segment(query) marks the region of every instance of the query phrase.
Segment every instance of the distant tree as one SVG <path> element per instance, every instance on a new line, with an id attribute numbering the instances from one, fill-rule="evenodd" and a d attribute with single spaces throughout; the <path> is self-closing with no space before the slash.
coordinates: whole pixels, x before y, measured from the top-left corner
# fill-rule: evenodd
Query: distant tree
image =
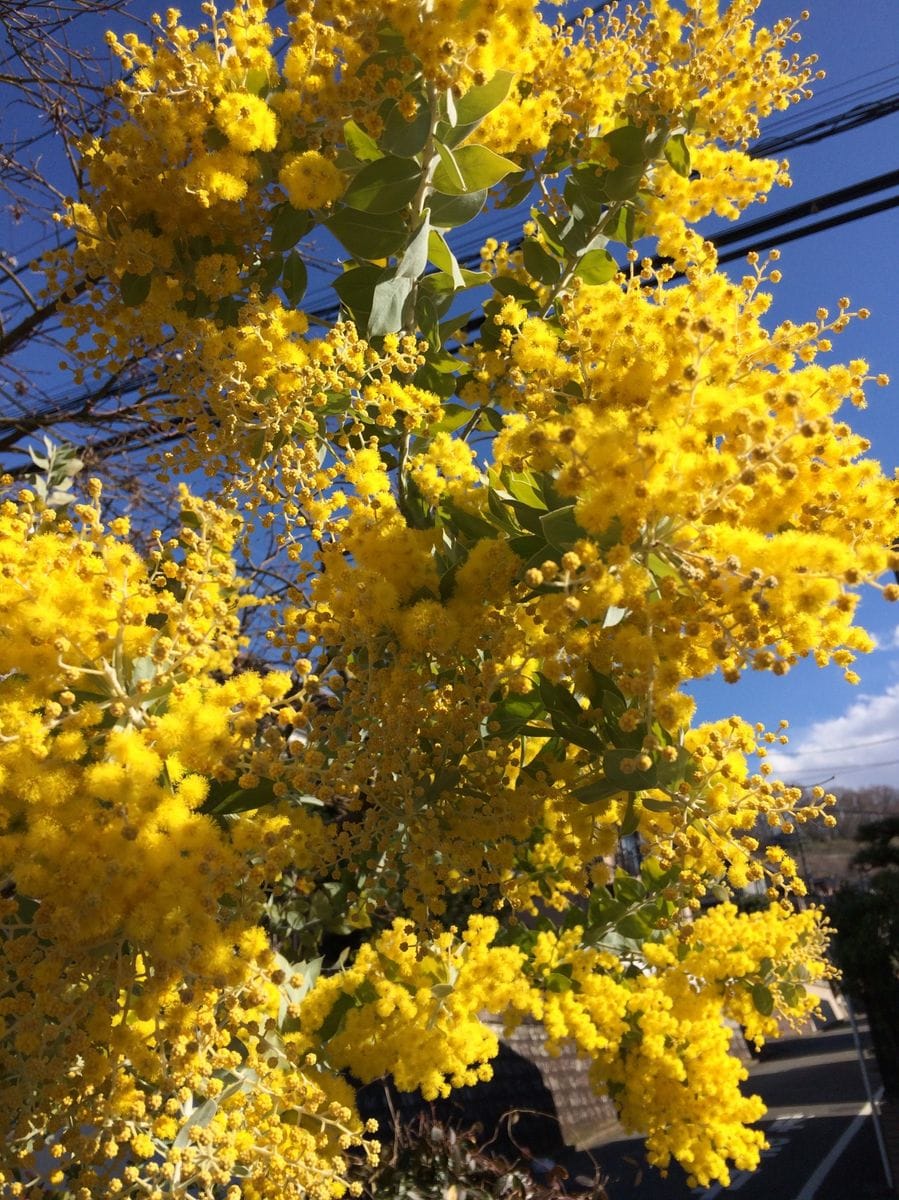
<path id="1" fill-rule="evenodd" d="M 862 844 L 853 861 L 854 865 L 867 872 L 865 879 L 843 885 L 829 906 L 830 916 L 836 928 L 833 948 L 847 990 L 863 1003 L 869 1016 L 875 1048 L 886 1093 L 892 1099 L 899 1098 L 899 1031 L 895 1015 L 899 1012 L 899 817 L 888 817 L 861 825 L 856 839 Z"/>

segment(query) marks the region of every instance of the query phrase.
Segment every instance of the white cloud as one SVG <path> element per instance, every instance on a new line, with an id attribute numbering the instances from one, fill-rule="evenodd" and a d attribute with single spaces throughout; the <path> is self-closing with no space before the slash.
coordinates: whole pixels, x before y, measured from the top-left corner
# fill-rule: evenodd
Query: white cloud
<path id="1" fill-rule="evenodd" d="M 863 695 L 854 701 L 841 716 L 817 722 L 791 736 L 789 746 L 769 754 L 768 760 L 777 775 L 786 781 L 810 785 L 819 782 L 828 787 L 858 788 L 879 784 L 899 787 L 899 683 L 894 683 L 879 695 Z M 893 639 L 899 639 L 898 630 Z"/>

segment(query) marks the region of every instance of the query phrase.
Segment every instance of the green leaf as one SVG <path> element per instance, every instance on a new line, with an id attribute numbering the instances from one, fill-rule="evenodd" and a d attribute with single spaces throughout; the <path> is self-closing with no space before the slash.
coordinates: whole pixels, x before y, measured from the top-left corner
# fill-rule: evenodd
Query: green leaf
<path id="1" fill-rule="evenodd" d="M 286 298 L 291 305 L 297 305 L 304 295 L 308 279 L 305 263 L 299 253 L 292 250 L 285 259 L 282 274 L 282 287 Z"/>
<path id="2" fill-rule="evenodd" d="M 754 1006 L 759 1013 L 764 1016 L 771 1016 L 774 1009 L 774 998 L 770 989 L 764 984 L 759 981 L 752 985 L 751 993 Z"/>
<path id="3" fill-rule="evenodd" d="M 440 350 L 442 344 L 439 328 L 439 314 L 436 305 L 429 295 L 422 289 L 418 288 L 415 295 L 414 316 L 417 327 L 432 349 Z"/>
<path id="4" fill-rule="evenodd" d="M 630 124 L 613 131 L 605 137 L 605 141 L 618 164 L 640 164 L 642 169 L 642 165 L 645 161 L 645 152 L 646 134 L 642 128 Z"/>
<path id="5" fill-rule="evenodd" d="M 407 302 L 415 291 L 418 278 L 423 272 L 427 263 L 428 237 L 430 229 L 429 214 L 427 209 L 420 225 L 400 257 L 396 266 L 390 275 L 378 281 L 373 289 L 372 300 L 367 332 L 372 337 L 400 331 L 407 323 Z"/>
<path id="6" fill-rule="evenodd" d="M 582 719 L 584 713 L 577 700 L 565 686 L 550 680 L 542 675 L 538 675 L 538 689 L 542 700 L 551 716 L 558 714 L 576 722 Z"/>
<path id="7" fill-rule="evenodd" d="M 430 260 L 438 269 L 451 277 L 454 287 L 460 289 L 466 286 L 456 258 L 443 237 L 438 231 L 432 230 L 429 235 L 428 246 L 428 252 Z"/>
<path id="8" fill-rule="evenodd" d="M 268 71 L 260 67 L 247 69 L 244 86 L 247 92 L 255 96 L 259 96 L 262 92 L 268 88 L 269 82 L 269 78 Z"/>
<path id="9" fill-rule="evenodd" d="M 459 403 L 448 403 L 443 405 L 443 417 L 429 428 L 431 433 L 442 432 L 455 432 L 469 421 L 473 414 L 471 408 Z"/>
<path id="10" fill-rule="evenodd" d="M 688 179 L 691 169 L 690 152 L 683 134 L 675 134 L 667 139 L 664 149 L 664 156 L 668 163 L 677 174 Z"/>
<path id="11" fill-rule="evenodd" d="M 446 123 L 451 127 L 455 127 L 457 120 L 457 114 L 455 97 L 451 89 L 447 89 L 440 94 L 438 112 L 442 119 L 442 123 Z"/>
<path id="12" fill-rule="evenodd" d="M 421 152 L 426 145 L 431 123 L 431 115 L 427 96 L 423 93 L 415 96 L 419 103 L 418 109 L 411 121 L 406 120 L 398 106 L 394 106 L 387 117 L 380 142 L 391 154 L 406 158 L 412 158 Z"/>
<path id="13" fill-rule="evenodd" d="M 611 219 L 603 222 L 603 232 L 609 240 L 625 244 L 629 247 L 633 245 L 636 235 L 636 214 L 633 206 L 627 205 L 616 212 Z"/>
<path id="14" fill-rule="evenodd" d="M 435 171 L 433 179 L 436 190 L 449 194 L 464 194 L 467 190 L 464 177 L 451 149 L 441 142 L 436 142 L 436 148 L 440 159 L 440 163 Z M 446 183 L 446 186 L 441 187 L 438 182 L 438 178 Z"/>
<path id="15" fill-rule="evenodd" d="M 428 256 L 430 228 L 430 211 L 426 209 L 418 228 L 400 258 L 396 268 L 396 275 L 417 279 L 423 274 L 427 264 Z"/>
<path id="16" fill-rule="evenodd" d="M 649 926 L 638 914 L 632 913 L 615 923 L 615 928 L 621 936 L 642 942 L 646 939 L 650 932 Z"/>
<path id="17" fill-rule="evenodd" d="M 595 668 L 588 664 L 588 672 L 590 683 L 588 694 L 592 704 L 600 707 L 604 702 L 604 694 L 609 694 L 624 703 L 624 696 L 612 678 L 599 672 Z"/>
<path id="18" fill-rule="evenodd" d="M 120 290 L 123 302 L 128 306 L 135 307 L 143 303 L 149 295 L 152 281 L 152 274 L 142 275 L 127 272 L 122 275 L 120 282 Z"/>
<path id="19" fill-rule="evenodd" d="M 353 995 L 353 998 L 357 1007 L 367 1004 L 375 1003 L 378 999 L 378 993 L 375 986 L 372 981 L 368 979 L 364 979 L 357 987 Z"/>
<path id="20" fill-rule="evenodd" d="M 495 539 L 498 535 L 497 529 L 488 521 L 484 518 L 460 508 L 445 500 L 442 507 L 447 519 L 458 532 L 466 539 L 473 542 L 485 539 Z"/>
<path id="21" fill-rule="evenodd" d="M 694 757 L 682 746 L 677 746 L 676 751 L 676 756 L 671 762 L 664 758 L 660 761 L 657 768 L 658 774 L 658 785 L 668 787 L 685 778 L 690 778 L 695 775 L 696 767 Z"/>
<path id="22" fill-rule="evenodd" d="M 338 277 L 332 284 L 340 299 L 353 315 L 357 328 L 364 332 L 367 328 L 372 306 L 375 287 L 388 274 L 387 269 L 371 265 L 364 265 L 350 270 Z"/>
<path id="23" fill-rule="evenodd" d="M 797 1007 L 806 997 L 807 993 L 805 987 L 801 984 L 789 982 L 783 982 L 779 984 L 779 989 L 784 1005 L 789 1008 Z"/>
<path id="24" fill-rule="evenodd" d="M 434 392 L 440 399 L 444 400 L 453 395 L 456 389 L 457 381 L 454 376 L 444 373 L 434 368 L 433 364 L 427 362 L 419 367 L 412 378 L 414 385 L 428 391 Z"/>
<path id="25" fill-rule="evenodd" d="M 674 806 L 673 800 L 669 799 L 662 799 L 648 796 L 641 799 L 642 807 L 652 812 L 660 813 L 669 812 Z"/>
<path id="26" fill-rule="evenodd" d="M 219 1097 L 207 1099 L 193 1110 L 174 1138 L 172 1143 L 173 1149 L 184 1149 L 189 1145 L 191 1129 L 195 1127 L 201 1129 L 209 1125 L 216 1114 L 220 1101 Z"/>
<path id="27" fill-rule="evenodd" d="M 610 605 L 606 610 L 605 616 L 603 622 L 603 628 L 611 628 L 621 623 L 628 614 L 629 610 L 625 608 L 613 605 Z"/>
<path id="28" fill-rule="evenodd" d="M 508 539 L 509 548 L 524 561 L 524 570 L 532 566 L 539 566 L 549 558 L 550 551 L 545 539 L 534 534 L 527 534 L 520 536 L 515 536 Z"/>
<path id="29" fill-rule="evenodd" d="M 635 805 L 633 795 L 629 795 L 625 812 L 619 825 L 619 833 L 621 837 L 626 837 L 635 833 L 639 826 L 639 814 Z M 616 881 L 616 895 L 619 890 L 619 886 Z"/>
<path id="30" fill-rule="evenodd" d="M 347 146 L 357 160 L 367 162 L 375 161 L 381 157 L 382 153 L 374 139 L 357 124 L 354 120 L 350 119 L 344 123 L 344 135 Z"/>
<path id="31" fill-rule="evenodd" d="M 525 266 L 531 276 L 540 282 L 548 285 L 555 284 L 561 276 L 562 264 L 544 249 L 539 243 L 532 239 L 526 239 L 523 243 L 523 257 Z"/>
<path id="32" fill-rule="evenodd" d="M 514 515 L 493 488 L 488 488 L 488 509 L 495 519 L 497 526 L 506 532 L 513 535 L 521 532 Z"/>
<path id="33" fill-rule="evenodd" d="M 605 173 L 602 184 L 606 196 L 609 200 L 622 202 L 632 200 L 636 195 L 644 173 L 644 163 L 627 163 Z"/>
<path id="34" fill-rule="evenodd" d="M 224 297 L 218 304 L 215 313 L 216 320 L 222 325 L 226 327 L 233 327 L 238 324 L 241 311 L 243 306 L 241 301 L 236 297 Z"/>
<path id="35" fill-rule="evenodd" d="M 505 469 L 502 473 L 501 477 L 503 485 L 512 498 L 525 505 L 545 511 L 548 505 L 540 487 L 546 478 L 535 476 L 526 471 L 513 471 Z"/>
<path id="36" fill-rule="evenodd" d="M 279 280 L 283 267 L 283 257 L 279 254 L 274 254 L 262 259 L 254 272 L 254 279 L 263 297 L 268 296 Z"/>
<path id="37" fill-rule="evenodd" d="M 613 783 L 606 779 L 602 778 L 580 786 L 571 793 L 579 803 L 595 803 L 609 798 L 620 793 L 623 789 L 618 785 Z"/>
<path id="38" fill-rule="evenodd" d="M 404 326 L 404 311 L 407 300 L 415 286 L 415 279 L 406 275 L 398 275 L 381 281 L 375 286 L 372 297 L 372 303 L 367 332 L 369 336 L 378 336 L 399 331 Z"/>
<path id="39" fill-rule="evenodd" d="M 601 285 L 610 281 L 619 270 L 618 262 L 605 249 L 594 249 L 587 252 L 579 261 L 574 274 L 586 283 L 592 285 Z"/>
<path id="40" fill-rule="evenodd" d="M 539 307 L 539 301 L 533 289 L 519 280 L 506 276 L 496 276 L 490 281 L 495 291 L 502 295 L 511 296 L 521 301 L 530 309 L 535 309 Z"/>
<path id="41" fill-rule="evenodd" d="M 274 801 L 273 784 L 270 779 L 263 779 L 252 789 L 234 788 L 233 780 L 226 783 L 213 782 L 201 811 L 216 816 L 220 816 L 256 810 Z"/>
<path id="42" fill-rule="evenodd" d="M 445 793 L 454 791 L 462 777 L 461 768 L 451 766 L 438 771 L 431 782 L 425 790 L 425 800 L 434 801 Z"/>
<path id="43" fill-rule="evenodd" d="M 349 993 L 341 992 L 335 1001 L 330 1011 L 317 1032 L 320 1040 L 325 1044 L 338 1034 L 343 1026 L 346 1015 L 358 1005 L 355 996 Z"/>
<path id="44" fill-rule="evenodd" d="M 511 173 L 522 171 L 518 165 L 483 146 L 478 145 L 462 146 L 454 152 L 438 144 L 441 161 L 434 173 L 433 184 L 436 191 L 448 195 L 461 195 L 491 187 Z"/>
<path id="45" fill-rule="evenodd" d="M 456 228 L 469 222 L 481 212 L 486 202 L 487 192 L 485 188 L 462 195 L 450 196 L 433 195 L 430 200 L 432 226 L 443 229 Z"/>
<path id="46" fill-rule="evenodd" d="M 544 534 L 548 543 L 557 550 L 563 553 L 568 550 L 579 540 L 586 536 L 585 532 L 579 525 L 574 516 L 575 505 L 568 505 L 547 513 L 541 517 L 540 522 Z"/>
<path id="47" fill-rule="evenodd" d="M 495 408 L 488 407 L 483 410 L 478 418 L 477 429 L 484 432 L 501 432 L 505 427 L 505 420 L 502 412 Z"/>
<path id="48" fill-rule="evenodd" d="M 351 208 L 342 208 L 324 224 L 354 257 L 364 260 L 381 259 L 393 254 L 403 243 L 407 234 L 406 224 L 399 213 L 376 214 L 357 211 Z"/>
<path id="49" fill-rule="evenodd" d="M 534 206 L 531 210 L 531 216 L 541 229 L 548 244 L 553 251 L 560 255 L 564 254 L 564 248 L 561 238 L 561 231 L 557 224 L 546 214 Z"/>
<path id="50" fill-rule="evenodd" d="M 573 215 L 578 209 L 581 217 L 586 219 L 594 225 L 602 213 L 602 205 L 607 199 L 604 187 L 606 171 L 596 163 L 586 162 L 572 168 L 564 187 L 564 197 Z"/>
<path id="51" fill-rule="evenodd" d="M 441 322 L 440 329 L 441 342 L 445 342 L 452 335 L 456 333 L 466 325 L 473 315 L 472 311 L 461 311 L 453 314 L 445 320 Z M 454 360 L 454 370 L 462 366 L 457 360 Z"/>
<path id="52" fill-rule="evenodd" d="M 624 772 L 621 763 L 638 756 L 633 749 L 614 749 L 606 752 L 603 759 L 603 769 L 605 777 L 611 782 L 617 784 L 619 790 L 627 790 L 633 792 L 656 788 L 658 781 L 657 770 L 655 765 L 644 771 L 637 770 Z"/>
<path id="53" fill-rule="evenodd" d="M 529 172 L 524 174 L 521 179 L 507 185 L 505 193 L 495 201 L 496 207 L 500 209 L 514 208 L 528 198 L 534 186 L 534 177 Z"/>
<path id="54" fill-rule="evenodd" d="M 489 272 L 479 271 L 475 271 L 462 267 L 461 272 L 465 288 L 482 286 L 490 282 L 491 277 Z"/>
<path id="55" fill-rule="evenodd" d="M 661 580 L 668 577 L 680 577 L 680 573 L 677 568 L 667 559 L 655 553 L 650 553 L 646 561 L 647 568 L 656 580 Z"/>
<path id="56" fill-rule="evenodd" d="M 295 209 L 291 204 L 285 203 L 277 206 L 273 211 L 273 217 L 271 225 L 270 246 L 271 250 L 285 250 L 291 248 L 310 231 L 314 222 L 312 216 L 308 211 Z"/>
<path id="57" fill-rule="evenodd" d="M 416 194 L 421 181 L 421 166 L 413 159 L 390 155 L 370 162 L 361 168 L 350 184 L 343 198 L 344 203 L 353 209 L 376 214 L 395 213 L 405 208 Z"/>
<path id="58" fill-rule="evenodd" d="M 495 735 L 507 738 L 514 735 L 533 720 L 546 718 L 546 707 L 539 693 L 534 692 L 524 696 L 511 695 L 499 704 L 485 719 L 485 736 Z"/>
<path id="59" fill-rule="evenodd" d="M 514 78 L 514 73 L 506 70 L 500 70 L 486 83 L 481 86 L 472 87 L 455 105 L 455 119 L 453 123 L 457 126 L 475 126 L 504 101 Z"/>
<path id="60" fill-rule="evenodd" d="M 563 716 L 553 712 L 551 718 L 553 729 L 557 734 L 567 742 L 596 754 L 601 754 L 605 748 L 605 743 L 598 735 L 584 724 L 569 721 Z"/>
<path id="61" fill-rule="evenodd" d="M 544 981 L 544 990 L 554 993 L 564 993 L 572 990 L 574 986 L 572 978 L 561 971 L 552 971 L 546 977 Z"/>

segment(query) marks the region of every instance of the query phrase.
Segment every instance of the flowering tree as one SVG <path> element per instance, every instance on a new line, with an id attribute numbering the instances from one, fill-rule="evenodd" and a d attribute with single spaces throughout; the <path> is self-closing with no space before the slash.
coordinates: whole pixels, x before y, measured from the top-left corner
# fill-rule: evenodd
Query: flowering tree
<path id="1" fill-rule="evenodd" d="M 794 26 L 754 27 L 754 0 L 649 3 L 549 24 L 531 0 L 286 1 L 285 29 L 276 28 L 263 0 L 241 0 L 194 31 L 169 9 L 152 44 L 112 40 L 125 72 L 112 129 L 82 146 L 84 189 L 65 215 L 77 245 L 48 261 L 49 285 L 72 297 L 65 316 L 84 378 L 119 362 L 158 362 L 146 410 L 182 438 L 156 463 L 163 482 L 179 474 L 180 533 L 138 548 L 123 517 L 104 520 L 98 484 L 77 504 L 14 488 L 2 514 L 2 999 L 2 1179 L 8 1194 L 325 1198 L 345 1193 L 353 1154 L 375 1153 L 344 1072 L 436 1096 L 488 1076 L 498 1042 L 481 1015 L 542 1019 L 550 1049 L 571 1041 L 660 1168 L 678 1159 L 695 1185 L 756 1165 L 764 1140 L 722 1017 L 738 1020 L 758 1042 L 815 1007 L 803 984 L 824 974 L 820 914 L 790 906 L 802 883 L 777 847 L 759 856 L 753 828 L 821 815 L 750 759 L 778 737 L 736 719 L 694 727 L 685 684 L 718 671 L 735 681 L 746 667 L 782 674 L 801 656 L 850 668 L 871 641 L 852 623 L 858 588 L 889 567 L 896 490 L 836 411 L 846 399 L 861 405 L 868 366 L 818 362 L 851 313 L 765 328 L 773 268 L 755 261 L 741 282 L 728 282 L 692 224 L 713 211 L 731 218 L 785 177 L 785 166 L 748 157 L 759 118 L 800 98 L 815 68 L 790 51 Z M 268 639 L 284 670 L 236 671 L 242 591 L 231 551 L 272 528 L 293 574 L 289 594 L 268 605 Z M 304 310 L 304 238 L 319 229 L 343 247 L 339 320 L 317 325 Z M 531 202 L 516 249 L 487 237 L 477 271 L 459 264 L 455 234 L 481 211 Z M 699 914 L 701 900 L 765 878 L 772 905 L 748 917 L 726 901 Z M 639 873 L 613 866 L 621 838 L 639 835 Z M 643 238 L 663 256 L 656 267 L 631 247 Z M 218 500 L 199 498 L 204 471 Z"/>

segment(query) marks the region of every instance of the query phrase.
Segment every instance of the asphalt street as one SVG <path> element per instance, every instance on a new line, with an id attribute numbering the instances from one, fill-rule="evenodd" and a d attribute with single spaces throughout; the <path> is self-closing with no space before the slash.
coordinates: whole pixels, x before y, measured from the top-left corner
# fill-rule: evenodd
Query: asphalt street
<path id="1" fill-rule="evenodd" d="M 736 1174 L 728 1188 L 689 1189 L 681 1170 L 673 1168 L 667 1180 L 644 1162 L 641 1141 L 634 1139 L 611 1141 L 591 1151 L 606 1181 L 609 1200 L 715 1200 L 733 1195 L 744 1200 L 881 1200 L 888 1196 L 857 1052 L 849 1026 L 844 1025 L 768 1044 L 760 1060 L 752 1063 L 746 1089 L 761 1095 L 769 1109 L 762 1123 L 770 1145 L 757 1172 Z M 863 1026 L 862 1038 L 872 1086 L 876 1091 L 879 1085 Z"/>

